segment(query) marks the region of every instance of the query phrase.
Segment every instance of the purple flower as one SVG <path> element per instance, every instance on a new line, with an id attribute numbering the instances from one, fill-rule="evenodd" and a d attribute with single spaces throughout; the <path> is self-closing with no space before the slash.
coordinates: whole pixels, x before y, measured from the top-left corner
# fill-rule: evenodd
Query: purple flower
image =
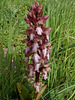
<path id="1" fill-rule="evenodd" d="M 33 61 L 36 63 L 34 64 L 39 63 L 40 57 L 36 52 L 33 56 Z"/>
<path id="2" fill-rule="evenodd" d="M 35 92 L 38 93 L 40 90 L 40 85 L 43 83 L 39 82 L 35 82 L 34 85 Z"/>
<path id="3" fill-rule="evenodd" d="M 47 52 L 47 48 L 46 48 L 42 50 L 44 58 L 46 57 Z"/>
<path id="4" fill-rule="evenodd" d="M 32 47 L 32 52 L 37 52 L 37 50 L 39 46 L 37 42 L 33 44 Z"/>
<path id="5" fill-rule="evenodd" d="M 49 35 L 46 35 L 46 39 L 48 40 L 49 43 Z"/>
<path id="6" fill-rule="evenodd" d="M 42 73 L 42 77 L 44 77 L 45 81 L 48 77 L 47 76 L 47 72 L 51 70 L 49 67 L 45 67 L 47 68 L 43 68 L 42 71 L 43 75 Z"/>
<path id="7" fill-rule="evenodd" d="M 30 40 L 33 40 L 35 36 L 32 32 L 30 35 Z"/>
<path id="8" fill-rule="evenodd" d="M 25 21 L 31 26 L 27 27 L 27 28 L 24 34 L 27 36 L 27 39 L 25 39 L 24 38 L 23 43 L 26 43 L 27 44 L 27 48 L 24 51 L 26 57 L 25 58 L 24 62 L 28 62 L 30 57 L 32 61 L 30 62 L 33 64 L 29 64 L 27 65 L 28 69 L 28 75 L 26 79 L 28 82 L 28 78 L 35 79 L 29 83 L 33 84 L 35 92 L 35 98 L 37 97 L 37 93 L 40 91 L 42 82 L 39 82 L 39 78 L 41 78 L 40 75 L 41 72 L 42 74 L 42 79 L 43 77 L 45 81 L 47 78 L 47 72 L 51 71 L 51 69 L 49 67 L 51 63 L 48 63 L 48 62 L 50 59 L 50 55 L 52 46 L 51 45 L 49 41 L 50 35 L 51 27 L 45 28 L 45 22 L 48 18 L 49 17 L 48 15 L 42 16 L 43 14 L 43 6 L 40 4 L 39 4 L 35 1 L 32 5 L 26 18 L 25 17 Z"/>
<path id="9" fill-rule="evenodd" d="M 31 68 L 27 71 L 29 71 L 28 77 L 31 77 L 32 79 L 33 75 L 35 75 L 35 73 L 33 69 L 34 68 Z"/>
<path id="10" fill-rule="evenodd" d="M 39 72 L 39 70 L 41 63 L 39 63 L 35 65 L 35 71 Z"/>
<path id="11" fill-rule="evenodd" d="M 36 31 L 38 35 L 42 35 L 43 29 L 42 31 L 41 27 L 38 27 L 37 26 Z"/>

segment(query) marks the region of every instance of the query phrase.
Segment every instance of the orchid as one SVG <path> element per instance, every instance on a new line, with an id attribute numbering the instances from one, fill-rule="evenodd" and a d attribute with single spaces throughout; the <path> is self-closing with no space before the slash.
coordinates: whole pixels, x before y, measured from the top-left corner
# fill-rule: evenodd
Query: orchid
<path id="1" fill-rule="evenodd" d="M 24 34 L 27 35 L 27 39 L 25 39 L 24 38 L 23 43 L 27 43 L 27 47 L 24 51 L 25 55 L 25 59 L 24 62 L 29 61 L 29 57 L 31 56 L 32 64 L 27 64 L 27 66 L 29 70 L 28 69 L 28 74 L 27 79 L 26 77 L 28 83 L 29 83 L 28 80 L 28 78 L 31 78 L 36 79 L 32 82 L 29 82 L 33 84 L 35 92 L 35 97 L 34 95 L 35 99 L 37 97 L 37 93 L 39 93 L 42 82 L 39 81 L 40 75 L 41 72 L 42 74 L 42 79 L 43 77 L 45 81 L 48 77 L 47 76 L 47 72 L 51 70 L 49 67 L 50 64 L 48 62 L 50 58 L 49 55 L 51 53 L 51 49 L 52 47 L 50 43 L 49 44 L 49 39 L 50 35 L 49 34 L 51 30 L 51 27 L 45 28 L 45 22 L 48 18 L 48 15 L 43 16 L 43 6 L 40 4 L 39 4 L 35 1 L 32 5 L 26 18 L 25 17 L 25 21 L 31 26 L 27 27 L 27 28 Z"/>

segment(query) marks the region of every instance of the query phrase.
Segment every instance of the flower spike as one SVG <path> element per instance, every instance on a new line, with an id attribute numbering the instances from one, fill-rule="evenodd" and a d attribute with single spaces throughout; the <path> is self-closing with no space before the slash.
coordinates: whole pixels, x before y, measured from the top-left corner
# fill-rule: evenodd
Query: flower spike
<path id="1" fill-rule="evenodd" d="M 50 55 L 52 46 L 51 45 L 49 41 L 50 35 L 51 27 L 45 28 L 45 22 L 48 18 L 49 17 L 48 15 L 42 16 L 43 14 L 43 7 L 42 5 L 37 3 L 36 0 L 34 1 L 36 2 L 34 2 L 29 10 L 29 12 L 27 16 L 26 18 L 25 16 L 25 21 L 29 24 L 29 28 L 28 26 L 24 34 L 27 36 L 27 39 L 25 39 L 24 38 L 23 43 L 26 43 L 27 44 L 27 48 L 23 51 L 25 53 L 25 57 L 24 62 L 29 62 L 27 61 L 32 60 L 32 62 L 31 62 L 32 64 L 29 64 L 27 65 L 28 69 L 28 75 L 26 79 L 27 82 L 31 84 L 33 84 L 35 92 L 35 96 L 34 96 L 36 100 L 37 95 L 39 92 L 41 88 L 42 84 L 43 83 L 38 80 L 41 78 L 43 78 L 45 81 L 48 77 L 47 76 L 47 72 L 51 71 L 51 69 L 49 67 L 51 63 L 48 63 L 48 62 L 50 59 Z M 29 78 L 33 79 L 33 81 L 29 82 L 28 81 Z M 40 77 L 41 74 L 39 73 L 42 73 L 42 77 Z"/>

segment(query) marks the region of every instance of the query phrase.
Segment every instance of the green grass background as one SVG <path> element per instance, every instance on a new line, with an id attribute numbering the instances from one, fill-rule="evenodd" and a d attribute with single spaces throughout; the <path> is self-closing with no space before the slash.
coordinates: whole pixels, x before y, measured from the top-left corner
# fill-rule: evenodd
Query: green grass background
<path id="1" fill-rule="evenodd" d="M 54 61 L 53 62 L 52 65 L 48 66 L 51 68 L 51 72 L 48 73 L 48 80 L 46 81 L 43 80 L 44 84 L 46 83 L 48 86 L 46 90 L 41 98 L 41 100 L 75 100 L 74 93 L 75 95 L 75 90 L 74 92 L 75 86 L 75 72 L 74 74 L 75 68 L 75 24 L 75 1 L 73 0 L 36 0 L 43 5 L 43 10 L 44 14 L 42 15 L 48 14 L 49 16 L 48 20 L 46 22 L 46 27 L 52 27 L 52 30 L 50 34 L 50 42 L 52 45 L 53 46 L 52 51 L 50 55 L 50 62 Z M 24 35 L 25 29 L 26 29 L 28 25 L 24 20 L 25 17 L 27 16 L 28 10 L 34 1 L 35 0 L 0 0 L 0 100 L 17 100 L 18 96 L 17 87 L 16 89 L 17 82 L 19 82 L 25 86 L 28 90 L 29 92 L 33 91 L 33 86 L 27 84 L 25 80 L 27 75 L 25 67 L 26 64 L 23 64 L 23 59 L 25 58 L 23 52 L 23 51 L 26 47 L 26 44 L 24 44 L 23 45 L 22 40 L 27 37 Z M 6 57 L 4 57 L 5 55 L 5 51 L 6 49 L 7 53 Z"/>

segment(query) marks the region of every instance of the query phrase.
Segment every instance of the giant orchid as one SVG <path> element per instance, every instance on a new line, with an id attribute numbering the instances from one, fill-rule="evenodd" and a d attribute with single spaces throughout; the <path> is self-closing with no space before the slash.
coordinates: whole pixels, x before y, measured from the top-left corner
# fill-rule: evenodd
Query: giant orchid
<path id="1" fill-rule="evenodd" d="M 24 38 L 23 43 L 26 43 L 27 44 L 27 48 L 24 50 L 25 56 L 24 62 L 28 62 L 30 59 L 31 56 L 32 63 L 31 64 L 27 64 L 28 70 L 28 75 L 26 79 L 29 84 L 28 79 L 30 78 L 33 80 L 29 83 L 33 84 L 35 92 L 35 98 L 37 97 L 37 93 L 39 92 L 41 88 L 42 82 L 39 81 L 39 79 L 40 77 L 44 79 L 45 81 L 47 78 L 47 71 L 48 73 L 51 69 L 49 67 L 50 63 L 47 62 L 50 60 L 49 54 L 50 56 L 52 46 L 51 45 L 49 41 L 50 35 L 49 36 L 51 29 L 51 27 L 45 28 L 45 22 L 48 18 L 48 15 L 43 16 L 43 6 L 40 4 L 39 4 L 35 1 L 32 5 L 30 9 L 29 8 L 29 12 L 27 16 L 26 18 L 25 16 L 25 21 L 29 24 L 29 28 L 28 26 L 24 34 L 27 35 L 27 39 L 25 39 Z M 42 73 L 42 76 L 39 74 Z"/>

